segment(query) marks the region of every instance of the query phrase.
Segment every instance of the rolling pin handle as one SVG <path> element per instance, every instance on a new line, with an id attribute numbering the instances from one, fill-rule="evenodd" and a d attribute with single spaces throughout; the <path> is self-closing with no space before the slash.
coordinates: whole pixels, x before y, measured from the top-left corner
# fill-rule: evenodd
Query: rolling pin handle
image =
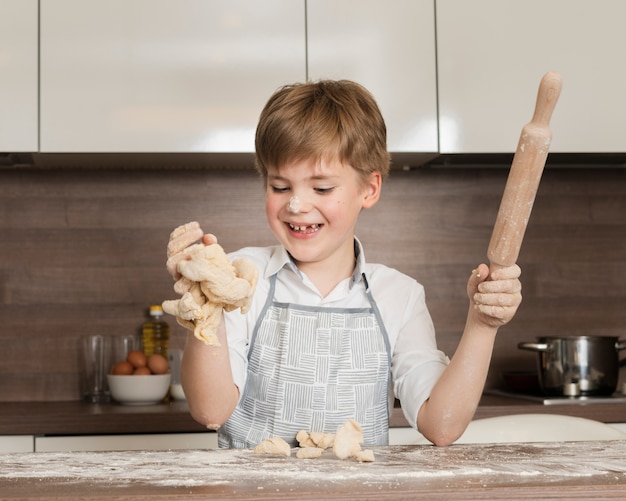
<path id="1" fill-rule="evenodd" d="M 548 127 L 551 118 L 562 88 L 562 80 L 559 73 L 553 71 L 545 74 L 540 82 L 535 109 L 531 122 L 537 125 Z"/>

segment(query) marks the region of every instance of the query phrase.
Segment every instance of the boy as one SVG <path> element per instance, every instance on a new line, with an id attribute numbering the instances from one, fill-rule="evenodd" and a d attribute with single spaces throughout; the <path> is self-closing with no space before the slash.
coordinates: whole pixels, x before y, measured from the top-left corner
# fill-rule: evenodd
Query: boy
<path id="1" fill-rule="evenodd" d="M 388 444 L 388 419 L 394 395 L 400 400 L 407 420 L 435 445 L 448 445 L 461 435 L 472 418 L 482 392 L 498 327 L 512 319 L 521 301 L 520 268 L 516 265 L 491 272 L 484 263 L 471 273 L 467 288 L 470 304 L 464 333 L 452 361 L 437 349 L 434 328 L 424 300 L 424 289 L 414 279 L 382 265 L 368 263 L 354 231 L 360 211 L 376 204 L 389 169 L 385 123 L 372 96 L 358 84 L 347 81 L 323 81 L 282 87 L 271 97 L 261 114 L 256 134 L 256 165 L 266 189 L 266 216 L 279 245 L 267 248 L 245 248 L 229 256 L 247 258 L 258 266 L 259 280 L 248 312 L 226 312 L 217 334 L 221 346 L 207 346 L 189 333 L 185 348 L 181 376 L 192 417 L 211 428 L 219 428 L 220 447 L 253 447 L 263 440 L 277 435 L 294 445 L 298 430 L 333 433 L 349 418 L 362 425 L 365 445 Z M 185 258 L 185 248 L 200 239 L 207 246 L 217 241 L 196 224 L 169 243 L 168 271 L 178 280 L 177 262 Z"/>

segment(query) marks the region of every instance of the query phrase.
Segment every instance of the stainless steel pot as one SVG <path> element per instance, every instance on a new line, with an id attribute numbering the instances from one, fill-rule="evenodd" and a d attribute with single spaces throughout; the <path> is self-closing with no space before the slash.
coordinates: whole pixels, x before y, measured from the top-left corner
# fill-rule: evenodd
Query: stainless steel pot
<path id="1" fill-rule="evenodd" d="M 615 392 L 618 381 L 620 363 L 618 354 L 619 350 L 626 349 L 626 341 L 619 341 L 618 337 L 598 336 L 558 336 L 554 337 L 538 337 L 536 343 L 524 342 L 518 344 L 518 348 L 538 352 L 538 366 L 539 380 L 542 390 L 546 395 L 561 396 L 603 396 L 610 395 Z"/>

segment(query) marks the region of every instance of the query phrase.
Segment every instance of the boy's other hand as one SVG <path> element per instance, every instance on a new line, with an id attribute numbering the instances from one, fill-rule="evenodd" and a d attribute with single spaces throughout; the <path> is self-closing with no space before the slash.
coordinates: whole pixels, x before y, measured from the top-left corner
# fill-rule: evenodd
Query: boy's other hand
<path id="1" fill-rule="evenodd" d="M 492 327 L 498 327 L 506 324 L 513 318 L 522 300 L 521 290 L 522 288 L 520 280 L 521 270 L 517 264 L 508 267 L 500 268 L 490 271 L 487 265 L 481 264 L 473 272 L 468 281 L 467 291 L 471 306 L 477 316 L 477 320 Z"/>

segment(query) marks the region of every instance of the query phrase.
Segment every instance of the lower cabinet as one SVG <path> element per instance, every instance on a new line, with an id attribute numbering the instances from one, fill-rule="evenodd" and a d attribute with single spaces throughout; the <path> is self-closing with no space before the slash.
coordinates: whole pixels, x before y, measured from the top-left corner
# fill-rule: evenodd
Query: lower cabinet
<path id="1" fill-rule="evenodd" d="M 389 445 L 405 445 L 424 444 L 429 443 L 423 436 L 423 435 L 416 430 L 410 427 L 389 428 Z"/>
<path id="2" fill-rule="evenodd" d="M 626 423 L 609 423 L 610 426 L 620 431 L 626 435 Z"/>
<path id="3" fill-rule="evenodd" d="M 34 443 L 35 437 L 32 435 L 4 435 L 0 437 L 0 453 L 11 453 L 34 452 Z"/>
<path id="4" fill-rule="evenodd" d="M 204 432 L 202 433 L 154 434 L 104 435 L 67 436 L 45 436 L 35 437 L 34 452 L 59 452 L 82 451 L 113 451 L 136 450 L 179 450 L 202 449 L 217 449 L 217 432 Z"/>
<path id="5" fill-rule="evenodd" d="M 204 433 L 150 434 L 112 435 L 60 436 L 43 436 L 21 435 L 0 436 L 0 453 L 49 452 L 65 452 L 92 451 L 96 452 L 134 450 L 177 450 L 218 449 L 217 433 L 212 432 Z M 389 429 L 389 445 L 413 445 L 430 443 L 421 434 L 411 427 L 399 427 Z M 626 435 L 626 423 L 608 423 L 612 427 Z"/>
<path id="6" fill-rule="evenodd" d="M 544 442 L 548 440 L 549 432 L 533 429 L 525 431 L 521 429 L 511 430 L 507 428 L 498 429 L 498 425 L 491 423 L 488 428 L 482 424 L 480 419 L 470 423 L 465 433 L 456 443 L 480 443 L 527 442 Z M 399 427 L 389 429 L 389 445 L 426 445 L 431 443 L 420 433 L 411 427 Z M 572 437 L 564 440 L 587 440 L 592 441 L 599 438 L 597 434 L 589 431 L 589 434 L 583 434 L 578 430 L 568 430 Z M 623 433 L 626 440 L 626 423 L 607 423 L 608 429 L 618 430 L 614 433 L 616 439 L 621 439 L 618 432 Z M 602 439 L 608 439 L 607 432 L 602 431 Z M 559 434 L 557 441 L 563 441 L 564 434 Z"/>

